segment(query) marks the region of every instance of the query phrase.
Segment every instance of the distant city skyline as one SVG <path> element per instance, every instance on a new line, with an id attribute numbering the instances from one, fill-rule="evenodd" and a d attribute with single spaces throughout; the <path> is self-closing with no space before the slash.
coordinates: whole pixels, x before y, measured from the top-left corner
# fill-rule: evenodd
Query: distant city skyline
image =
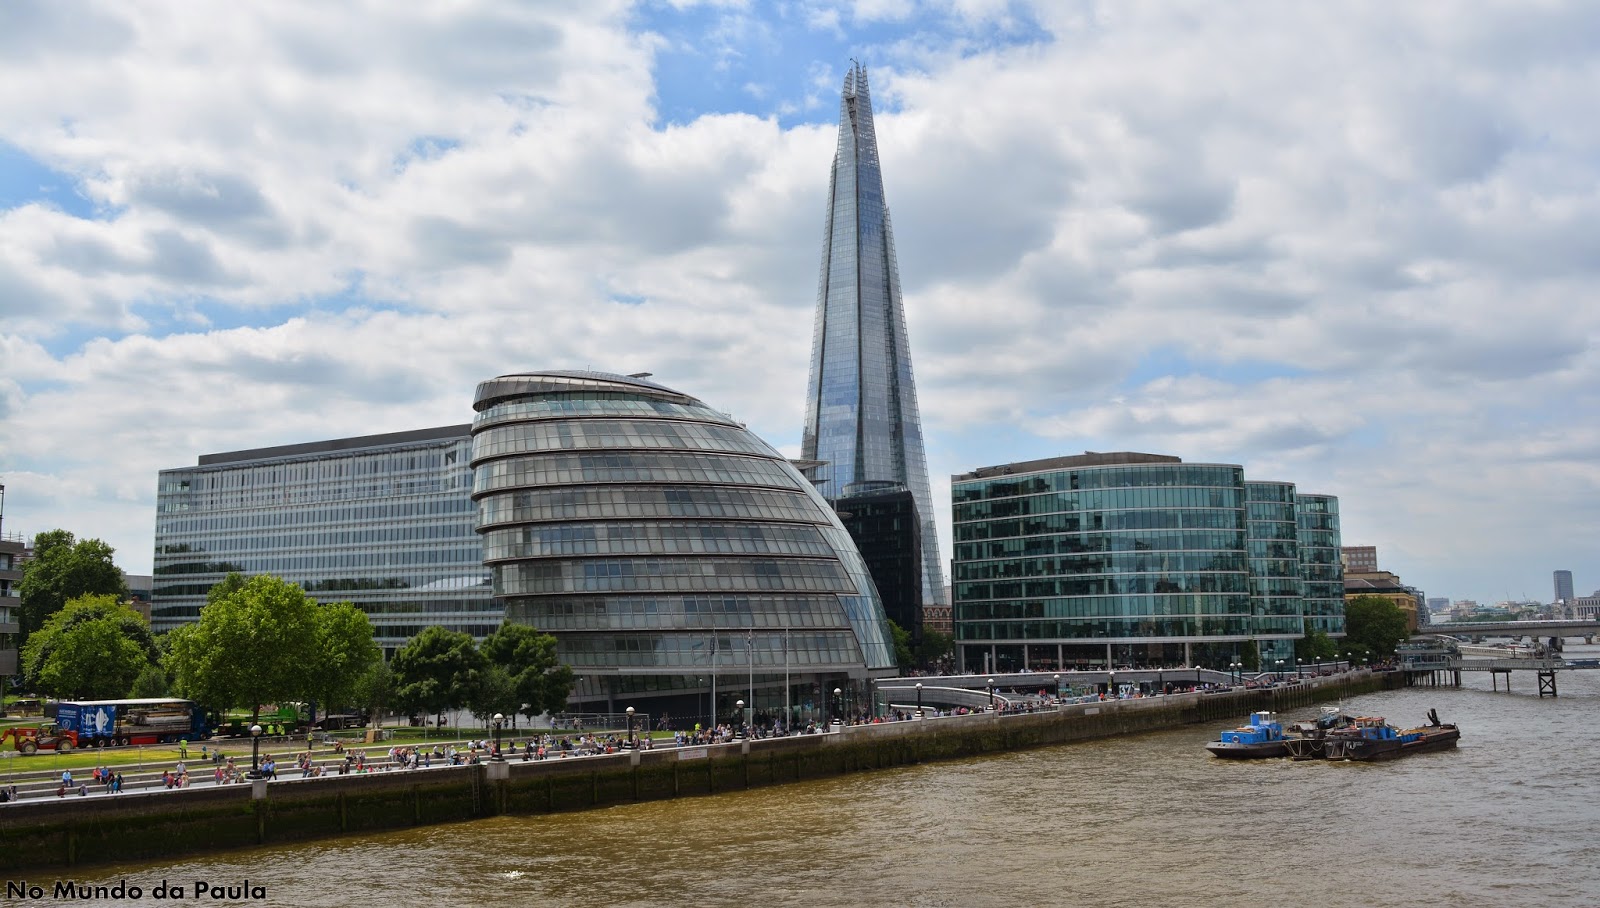
<path id="1" fill-rule="evenodd" d="M 744 421 L 788 457 L 800 456 L 821 227 L 842 79 L 853 58 L 869 68 L 941 553 L 950 552 L 950 477 L 983 465 L 1102 451 L 1169 451 L 1191 462 L 1223 462 L 1339 497 L 1344 538 L 1382 548 L 1382 565 L 1429 595 L 1486 602 L 1550 596 L 1553 569 L 1572 570 L 1580 594 L 1600 580 L 1590 540 L 1600 535 L 1600 309 L 1583 304 L 1600 283 L 1588 237 L 1600 219 L 1600 133 L 1592 129 L 1593 8 L 1581 3 L 1215 5 L 1186 16 L 1161 3 L 903 2 L 501 4 L 464 0 L 443 12 L 426 6 L 46 4 L 0 6 L 0 78 L 27 87 L 0 98 L 0 475 L 7 488 L 6 531 L 30 535 L 58 527 L 109 541 L 128 573 L 152 572 L 158 472 L 202 454 L 460 423 L 482 376 L 556 367 L 646 373 Z"/>

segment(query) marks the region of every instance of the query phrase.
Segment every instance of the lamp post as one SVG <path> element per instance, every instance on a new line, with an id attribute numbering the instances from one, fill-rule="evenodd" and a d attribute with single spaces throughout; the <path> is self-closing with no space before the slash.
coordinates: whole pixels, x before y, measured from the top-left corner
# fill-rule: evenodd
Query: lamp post
<path id="1" fill-rule="evenodd" d="M 1242 683 L 1242 663 L 1236 660 L 1230 664 L 1230 673 L 1231 679 L 1234 684 Z"/>
<path id="2" fill-rule="evenodd" d="M 1282 681 L 1283 662 L 1282 658 L 1275 661 L 1275 681 Z"/>
<path id="3" fill-rule="evenodd" d="M 259 763 L 259 746 L 260 736 L 263 729 L 259 724 L 253 724 L 249 730 L 252 736 L 252 763 L 251 778 L 260 778 Z"/>
<path id="4" fill-rule="evenodd" d="M 1297 674 L 1297 681 L 1303 679 L 1303 672 L 1301 660 L 1297 658 L 1295 662 Z"/>
<path id="5" fill-rule="evenodd" d="M 990 712 L 994 711 L 995 707 L 995 680 L 992 678 L 988 678 L 987 682 L 990 704 Z"/>
<path id="6" fill-rule="evenodd" d="M 1159 695 L 1165 696 L 1164 677 L 1164 669 L 1158 669 L 1157 691 Z"/>
<path id="7" fill-rule="evenodd" d="M 1118 699 L 1114 679 L 1114 671 L 1109 669 L 1107 675 L 1108 679 L 1107 684 L 1107 694 L 1109 699 Z"/>
<path id="8" fill-rule="evenodd" d="M 833 723 L 844 725 L 840 715 L 842 711 L 842 689 L 837 687 L 833 691 L 834 709 L 833 707 L 834 716 Z"/>
<path id="9" fill-rule="evenodd" d="M 1056 689 L 1056 698 L 1058 702 L 1062 699 L 1061 678 L 1058 673 L 1053 675 L 1053 679 Z"/>
<path id="10" fill-rule="evenodd" d="M 632 706 L 628 706 L 625 711 L 626 712 L 628 728 L 628 745 L 631 749 L 637 747 L 634 732 L 634 722 L 635 708 Z"/>
<path id="11" fill-rule="evenodd" d="M 493 717 L 494 741 L 494 748 L 491 760 L 497 762 L 503 762 L 503 758 L 501 746 L 501 733 L 504 721 L 503 714 L 496 712 Z"/>
<path id="12" fill-rule="evenodd" d="M 922 695 L 923 695 L 923 683 L 918 681 L 915 685 L 917 700 L 916 718 L 921 719 L 923 715 Z"/>
<path id="13" fill-rule="evenodd" d="M 745 728 L 746 724 L 744 719 L 745 713 L 745 702 L 742 698 L 736 701 L 736 708 L 738 711 L 739 721 L 738 736 L 743 737 L 745 734 Z"/>

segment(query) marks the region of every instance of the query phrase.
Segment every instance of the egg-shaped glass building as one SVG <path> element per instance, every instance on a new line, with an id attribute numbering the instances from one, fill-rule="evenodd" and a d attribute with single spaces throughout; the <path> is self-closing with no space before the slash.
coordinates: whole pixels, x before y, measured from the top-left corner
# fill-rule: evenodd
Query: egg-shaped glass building
<path id="1" fill-rule="evenodd" d="M 729 721 L 738 715 L 737 700 L 758 721 L 829 719 L 829 712 L 866 710 L 868 678 L 895 674 L 893 647 L 884 611 L 861 557 L 832 508 L 788 460 L 725 413 L 645 378 L 592 372 L 550 371 L 505 375 L 481 383 L 476 391 L 472 462 L 477 520 L 497 602 L 503 602 L 508 621 L 526 623 L 557 637 L 559 656 L 580 679 L 572 699 L 577 711 L 618 712 L 629 705 L 681 728 L 696 722 Z"/>

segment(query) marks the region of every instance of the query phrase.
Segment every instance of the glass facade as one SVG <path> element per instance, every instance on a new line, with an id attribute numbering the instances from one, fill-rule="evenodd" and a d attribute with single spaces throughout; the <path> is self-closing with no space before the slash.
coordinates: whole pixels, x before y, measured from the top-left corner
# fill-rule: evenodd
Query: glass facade
<path id="1" fill-rule="evenodd" d="M 817 475 L 820 490 L 830 501 L 895 485 L 910 489 L 917 509 L 923 602 L 942 601 L 943 579 L 891 226 L 882 183 L 866 69 L 852 65 L 842 92 L 838 146 L 832 169 L 802 447 L 804 460 L 821 462 Z"/>
<path id="2" fill-rule="evenodd" d="M 1304 596 L 1305 625 L 1308 632 L 1314 629 L 1321 630 L 1334 638 L 1345 635 L 1344 605 L 1344 589 L 1338 502 L 1335 496 L 1300 494 L 1296 496 L 1297 528 Z"/>
<path id="3" fill-rule="evenodd" d="M 835 502 L 836 510 L 867 565 L 888 617 L 918 641 L 922 637 L 922 566 L 918 513 L 911 491 L 901 487 L 876 493 L 846 497 Z"/>
<path id="4" fill-rule="evenodd" d="M 1238 465 L 1184 464 L 1178 458 L 1141 454 L 1093 454 L 987 468 L 953 478 L 954 556 L 954 624 L 960 665 L 970 672 L 1083 667 L 1227 664 L 1252 645 L 1268 663 L 1292 651 L 1292 641 L 1302 636 L 1302 613 L 1342 617 L 1342 607 L 1307 599 L 1300 541 L 1303 505 L 1292 483 L 1246 482 Z M 1333 528 L 1333 555 L 1337 568 L 1337 528 Z"/>
<path id="5" fill-rule="evenodd" d="M 463 425 L 201 457 L 199 465 L 159 473 L 151 619 L 158 632 L 197 620 L 208 590 L 230 572 L 275 574 L 297 584 L 319 601 L 350 601 L 370 615 L 379 645 L 392 650 L 428 626 L 438 625 L 481 638 L 499 626 L 504 614 L 493 602 L 471 495 L 471 427 Z"/>
<path id="6" fill-rule="evenodd" d="M 613 711 L 620 699 L 650 712 L 726 720 L 733 698 L 752 697 L 755 708 L 768 715 L 817 703 L 834 684 L 856 684 L 894 671 L 893 647 L 882 606 L 860 555 L 828 502 L 790 462 L 730 418 L 687 396 L 638 377 L 561 371 L 502 376 L 478 386 L 471 460 L 478 529 L 495 594 L 508 618 L 556 635 L 560 657 L 580 678 L 575 700 Z"/>

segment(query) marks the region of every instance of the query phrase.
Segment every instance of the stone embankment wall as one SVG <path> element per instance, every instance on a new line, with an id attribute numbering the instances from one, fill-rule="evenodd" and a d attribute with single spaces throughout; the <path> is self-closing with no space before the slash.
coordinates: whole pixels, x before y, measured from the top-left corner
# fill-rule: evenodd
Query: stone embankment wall
<path id="1" fill-rule="evenodd" d="M 1032 713 L 970 715 L 852 727 L 831 734 L 745 741 L 704 747 L 669 747 L 605 756 L 496 763 L 192 789 L 0 804 L 0 871 L 172 857 L 206 851 L 464 820 L 501 814 L 536 814 L 714 793 L 897 766 L 1157 730 L 1191 724 L 1229 722 L 1258 709 L 1280 711 L 1404 684 L 1403 676 L 1360 673 L 1269 690 L 1244 690 L 1068 705 Z"/>

